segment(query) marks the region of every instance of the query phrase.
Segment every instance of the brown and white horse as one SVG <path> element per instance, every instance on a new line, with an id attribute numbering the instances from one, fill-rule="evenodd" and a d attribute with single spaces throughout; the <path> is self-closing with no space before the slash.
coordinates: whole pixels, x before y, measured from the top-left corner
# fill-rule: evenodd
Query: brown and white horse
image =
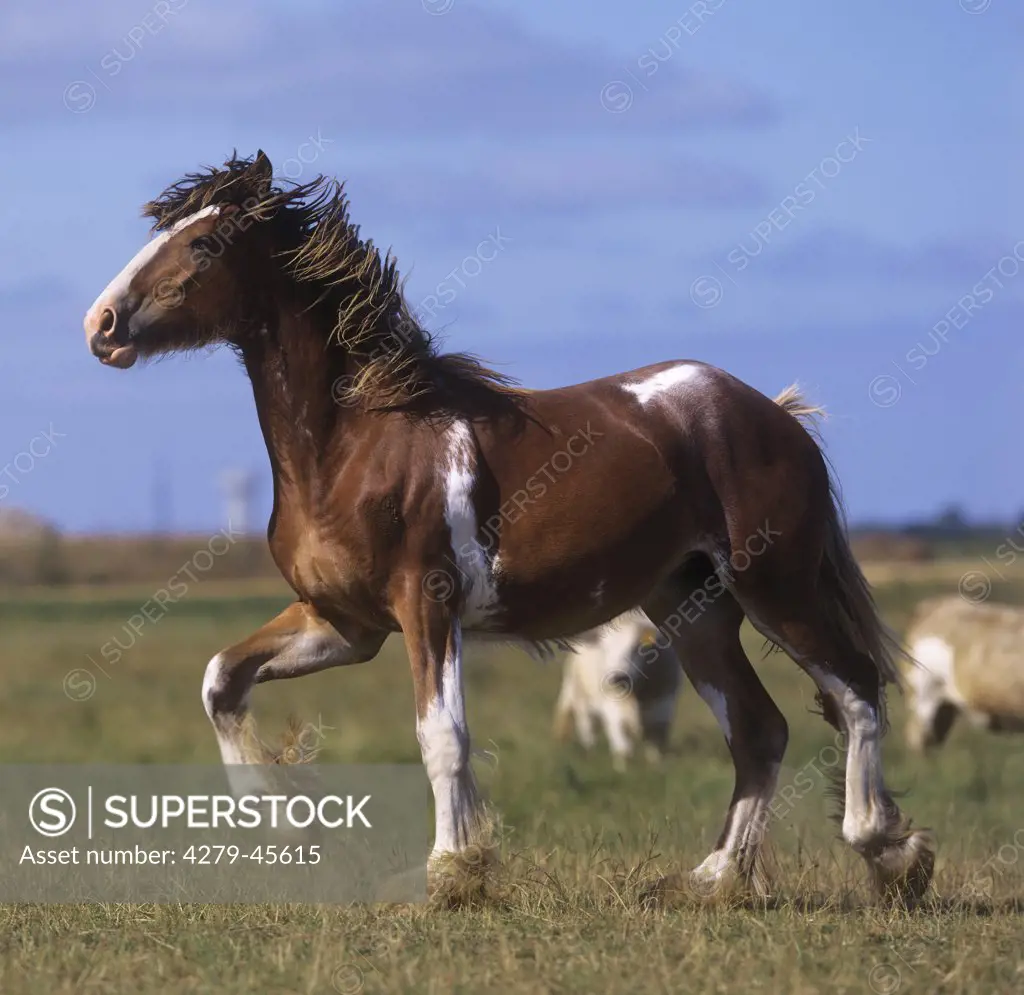
<path id="1" fill-rule="evenodd" d="M 403 300 L 394 260 L 360 237 L 339 184 L 321 177 L 309 184 L 277 186 L 263 152 L 183 179 L 145 207 L 158 233 L 102 292 L 84 318 L 88 347 L 103 364 L 127 369 L 139 358 L 226 342 L 237 351 L 249 375 L 273 473 L 274 507 L 268 530 L 271 552 L 298 600 L 248 639 L 217 654 L 207 666 L 202 695 L 227 765 L 247 761 L 241 724 L 253 684 L 371 660 L 392 631 L 404 634 L 414 682 L 417 735 L 435 799 L 436 833 L 432 858 L 462 852 L 479 832 L 479 803 L 471 769 L 462 673 L 464 636 L 507 638 L 535 648 L 558 643 L 639 605 L 671 640 L 694 686 L 715 713 L 735 761 L 736 787 L 717 847 L 691 876 L 704 889 L 751 881 L 788 735 L 786 723 L 740 647 L 739 628 L 745 615 L 766 638 L 785 649 L 816 683 L 824 717 L 848 737 L 843 837 L 865 858 L 879 893 L 916 898 L 927 888 L 935 857 L 929 834 L 909 827 L 884 784 L 880 754 L 886 682 L 897 683 L 896 652 L 850 551 L 825 461 L 792 395 L 778 404 L 718 368 L 676 360 L 574 386 L 537 392 L 521 389 L 465 354 L 441 354 Z"/>

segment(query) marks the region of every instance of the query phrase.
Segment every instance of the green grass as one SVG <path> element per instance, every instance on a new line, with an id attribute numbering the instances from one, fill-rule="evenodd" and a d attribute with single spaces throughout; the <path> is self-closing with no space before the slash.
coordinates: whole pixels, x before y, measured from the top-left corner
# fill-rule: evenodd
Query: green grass
<path id="1" fill-rule="evenodd" d="M 0 905 L 0 993 L 145 993 L 602 992 L 1007 992 L 1024 990 L 1021 902 L 1024 898 L 1024 836 L 1024 738 L 996 737 L 959 725 L 936 758 L 920 761 L 902 749 L 903 702 L 894 697 L 885 757 L 890 784 L 910 791 L 903 803 L 918 823 L 933 827 L 940 844 L 935 900 L 914 914 L 886 912 L 871 905 L 861 864 L 836 837 L 821 778 L 788 807 L 771 827 L 777 896 L 768 908 L 689 904 L 667 911 L 644 912 L 637 899 L 642 886 L 660 871 L 692 867 L 712 848 L 732 789 L 732 763 L 711 714 L 687 687 L 675 725 L 674 754 L 658 770 L 642 766 L 615 776 L 605 756 L 552 745 L 549 727 L 561 669 L 508 649 L 468 649 L 469 713 L 481 783 L 503 820 L 500 899 L 481 909 L 449 911 L 431 907 Z M 0 760 L 7 762 L 217 762 L 217 748 L 198 697 L 203 671 L 213 653 L 250 633 L 287 602 L 287 594 L 211 594 L 199 586 L 157 623 L 151 623 L 86 701 L 68 700 L 62 685 L 68 671 L 104 662 L 98 652 L 152 592 L 119 593 L 110 600 L 40 594 L 1 605 L 6 705 L 0 729 Z M 409 671 L 400 641 L 390 640 L 374 663 L 257 688 L 253 702 L 265 739 L 282 733 L 290 713 L 323 729 L 322 762 L 418 762 Z M 834 742 L 834 734 L 812 710 L 813 686 L 786 657 L 775 654 L 757 666 L 790 722 L 791 738 L 780 789 Z M 903 625 L 917 597 L 936 586 L 900 584 L 881 589 L 880 602 L 893 624 Z M 994 595 L 1024 603 L 1024 587 L 1002 586 Z M 759 661 L 761 641 L 751 638 L 747 650 Z M 981 894 L 968 886 L 992 878 Z"/>

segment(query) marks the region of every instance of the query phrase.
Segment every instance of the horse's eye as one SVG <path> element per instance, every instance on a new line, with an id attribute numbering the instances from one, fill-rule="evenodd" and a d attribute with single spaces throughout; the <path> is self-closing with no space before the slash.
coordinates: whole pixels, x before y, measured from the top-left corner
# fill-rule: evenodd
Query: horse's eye
<path id="1" fill-rule="evenodd" d="M 209 251 L 213 246 L 213 240 L 209 235 L 204 235 L 193 239 L 190 243 L 190 249 L 197 251 Z"/>

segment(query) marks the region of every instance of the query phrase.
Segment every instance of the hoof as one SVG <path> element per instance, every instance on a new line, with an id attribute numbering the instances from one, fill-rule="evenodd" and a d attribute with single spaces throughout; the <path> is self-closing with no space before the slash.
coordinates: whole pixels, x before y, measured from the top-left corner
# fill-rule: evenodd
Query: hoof
<path id="1" fill-rule="evenodd" d="M 927 830 L 917 830 L 908 833 L 903 839 L 889 843 L 875 853 L 864 853 L 877 897 L 887 903 L 912 908 L 922 900 L 928 889 L 933 875 L 935 859 L 935 841 Z"/>
<path id="2" fill-rule="evenodd" d="M 427 875 L 428 891 L 431 901 L 450 909 L 478 906 L 494 898 L 494 885 L 499 861 L 496 847 L 470 843 L 465 850 L 458 852 L 446 852 L 434 855 L 429 860 Z"/>
<path id="3" fill-rule="evenodd" d="M 744 875 L 733 861 L 724 861 L 715 853 L 689 874 L 674 873 L 660 877 L 640 893 L 640 905 L 645 908 L 665 907 L 681 900 L 708 902 L 725 899 L 739 899 L 748 898 L 760 892 L 750 875 Z"/>

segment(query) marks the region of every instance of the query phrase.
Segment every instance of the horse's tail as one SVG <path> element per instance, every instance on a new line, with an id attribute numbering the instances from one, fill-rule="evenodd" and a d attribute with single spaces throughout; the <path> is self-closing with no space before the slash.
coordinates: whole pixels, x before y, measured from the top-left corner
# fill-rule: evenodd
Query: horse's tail
<path id="1" fill-rule="evenodd" d="M 824 596 L 822 600 L 833 627 L 853 649 L 868 656 L 874 664 L 881 684 L 892 683 L 899 689 L 901 685 L 897 660 L 908 656 L 895 634 L 882 621 L 868 583 L 853 554 L 848 537 L 844 510 L 838 484 L 826 457 L 822 452 L 828 470 L 830 499 L 827 517 L 823 560 L 820 568 L 819 585 Z M 794 384 L 782 391 L 775 400 L 783 409 L 803 423 L 820 447 L 821 443 L 817 422 L 826 416 L 824 409 L 809 405 L 804 399 L 798 386 Z"/>

